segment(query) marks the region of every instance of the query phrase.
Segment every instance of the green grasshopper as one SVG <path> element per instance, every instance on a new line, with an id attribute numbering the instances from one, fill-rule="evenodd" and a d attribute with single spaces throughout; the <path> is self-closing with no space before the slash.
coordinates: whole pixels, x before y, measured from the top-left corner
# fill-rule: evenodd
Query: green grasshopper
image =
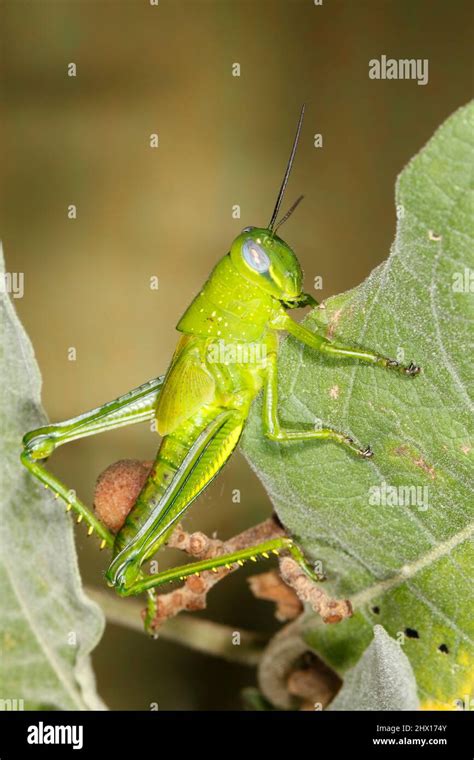
<path id="1" fill-rule="evenodd" d="M 153 620 L 155 588 L 163 583 L 224 566 L 232 568 L 255 556 L 288 551 L 301 565 L 307 575 L 315 581 L 320 579 L 291 537 L 281 536 L 239 551 L 169 569 L 155 574 L 146 574 L 143 565 L 166 543 L 180 518 L 220 471 L 237 445 L 254 399 L 263 388 L 263 434 L 277 443 L 331 440 L 364 459 L 373 455 L 370 447 L 361 448 L 348 436 L 329 427 L 310 430 L 286 430 L 281 427 L 278 416 L 277 363 L 279 333 L 285 331 L 305 345 L 330 357 L 350 357 L 414 377 L 420 370 L 414 363 L 404 366 L 375 352 L 333 342 L 295 322 L 287 313 L 289 309 L 318 304 L 312 296 L 302 292 L 302 269 L 292 249 L 276 233 L 298 205 L 301 196 L 277 224 L 277 219 L 297 149 L 304 113 L 303 105 L 288 163 L 268 227 L 244 227 L 176 326 L 182 334 L 167 373 L 99 407 L 64 422 L 39 428 L 25 435 L 21 460 L 31 473 L 78 514 L 77 522 L 86 521 L 89 534 L 95 531 L 101 539 L 101 546 L 112 549 L 112 560 L 106 573 L 107 582 L 122 596 L 148 592 L 147 625 Z M 129 424 L 155 419 L 162 440 L 154 464 L 122 528 L 114 536 L 75 495 L 43 466 L 45 461 L 59 445 Z"/>

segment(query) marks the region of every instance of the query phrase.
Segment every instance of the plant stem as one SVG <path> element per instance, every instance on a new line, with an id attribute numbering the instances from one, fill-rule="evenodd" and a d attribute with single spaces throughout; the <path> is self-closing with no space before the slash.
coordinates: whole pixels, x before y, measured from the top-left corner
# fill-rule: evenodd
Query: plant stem
<path id="1" fill-rule="evenodd" d="M 228 661 L 249 666 L 256 666 L 259 662 L 269 637 L 255 632 L 237 629 L 191 616 L 182 612 L 178 617 L 170 619 L 159 629 L 159 638 L 178 643 L 205 654 L 223 658 Z M 141 615 L 142 605 L 139 601 L 121 599 L 104 590 L 86 587 L 84 592 L 100 606 L 108 622 L 125 627 L 145 634 Z M 233 638 L 239 633 L 240 644 L 233 644 Z"/>

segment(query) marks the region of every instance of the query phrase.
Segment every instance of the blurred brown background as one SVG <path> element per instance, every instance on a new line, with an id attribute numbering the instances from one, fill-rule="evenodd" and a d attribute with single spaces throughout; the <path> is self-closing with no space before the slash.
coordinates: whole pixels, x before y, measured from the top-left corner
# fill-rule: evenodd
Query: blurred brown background
<path id="1" fill-rule="evenodd" d="M 307 197 L 283 232 L 304 265 L 308 290 L 317 274 L 323 276 L 323 297 L 357 285 L 388 253 L 395 229 L 394 180 L 404 165 L 448 115 L 471 97 L 472 2 L 460 0 L 328 0 L 316 7 L 312 1 L 162 0 L 154 7 L 147 0 L 3 1 L 1 12 L 4 81 L 1 231 L 9 271 L 25 272 L 25 297 L 14 302 L 35 347 L 44 382 L 44 405 L 52 421 L 69 417 L 118 395 L 165 370 L 176 341 L 175 324 L 209 271 L 243 226 L 268 222 L 288 154 L 301 102 L 308 103 L 304 130 L 284 209 L 302 192 Z M 239 688 L 254 683 L 254 671 L 110 626 L 94 656 L 100 693 L 111 708 L 148 709 L 152 701 L 164 709 L 240 708 Z M 239 453 L 186 520 L 187 527 L 230 536 L 270 513 L 269 499 Z M 90 501 L 95 478 L 108 464 L 123 457 L 152 458 L 158 442 L 145 425 L 85 440 L 60 450 L 51 462 L 55 471 Z M 243 570 L 213 590 L 205 616 L 235 627 L 276 630 L 269 604 L 251 599 Z M 368 60 L 385 55 L 396 58 L 429 58 L 429 84 L 421 87 L 414 81 L 373 81 L 368 78 Z M 85 582 L 100 586 L 105 560 L 77 529 L 77 542 Z M 242 504 L 232 504 L 231 489 L 241 488 Z M 323 133 L 324 148 L 313 148 L 313 134 Z M 159 149 L 149 148 L 149 134 L 159 133 Z M 67 219 L 68 204 L 76 204 L 78 219 Z M 159 276 L 159 291 L 149 290 L 151 276 Z M 241 220 L 232 219 L 232 205 L 241 205 Z M 71 61 L 78 67 L 75 79 L 66 75 Z M 241 77 L 231 76 L 234 62 L 241 63 Z M 77 361 L 68 361 L 68 347 L 76 347 Z"/>

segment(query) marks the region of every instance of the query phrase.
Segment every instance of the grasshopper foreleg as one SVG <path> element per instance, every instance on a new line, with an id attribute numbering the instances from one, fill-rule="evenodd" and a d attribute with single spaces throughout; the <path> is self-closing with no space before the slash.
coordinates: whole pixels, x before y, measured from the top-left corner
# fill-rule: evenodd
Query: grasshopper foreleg
<path id="1" fill-rule="evenodd" d="M 297 323 L 285 314 L 281 314 L 274 320 L 273 327 L 278 330 L 285 330 L 299 341 L 329 356 L 337 358 L 351 358 L 358 359 L 366 363 L 392 370 L 411 377 L 419 374 L 421 368 L 412 362 L 406 366 L 399 362 L 367 349 L 348 346 L 336 341 L 330 341 L 322 336 L 312 332 L 302 325 Z"/>

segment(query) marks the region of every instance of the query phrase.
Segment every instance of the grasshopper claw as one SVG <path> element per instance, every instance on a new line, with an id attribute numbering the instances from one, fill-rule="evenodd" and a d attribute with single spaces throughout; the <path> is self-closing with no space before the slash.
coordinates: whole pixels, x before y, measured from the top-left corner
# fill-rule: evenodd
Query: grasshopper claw
<path id="1" fill-rule="evenodd" d="M 421 367 L 417 365 L 412 362 L 410 362 L 410 364 L 405 369 L 405 373 L 409 376 L 415 376 L 419 374 L 421 370 Z"/>

